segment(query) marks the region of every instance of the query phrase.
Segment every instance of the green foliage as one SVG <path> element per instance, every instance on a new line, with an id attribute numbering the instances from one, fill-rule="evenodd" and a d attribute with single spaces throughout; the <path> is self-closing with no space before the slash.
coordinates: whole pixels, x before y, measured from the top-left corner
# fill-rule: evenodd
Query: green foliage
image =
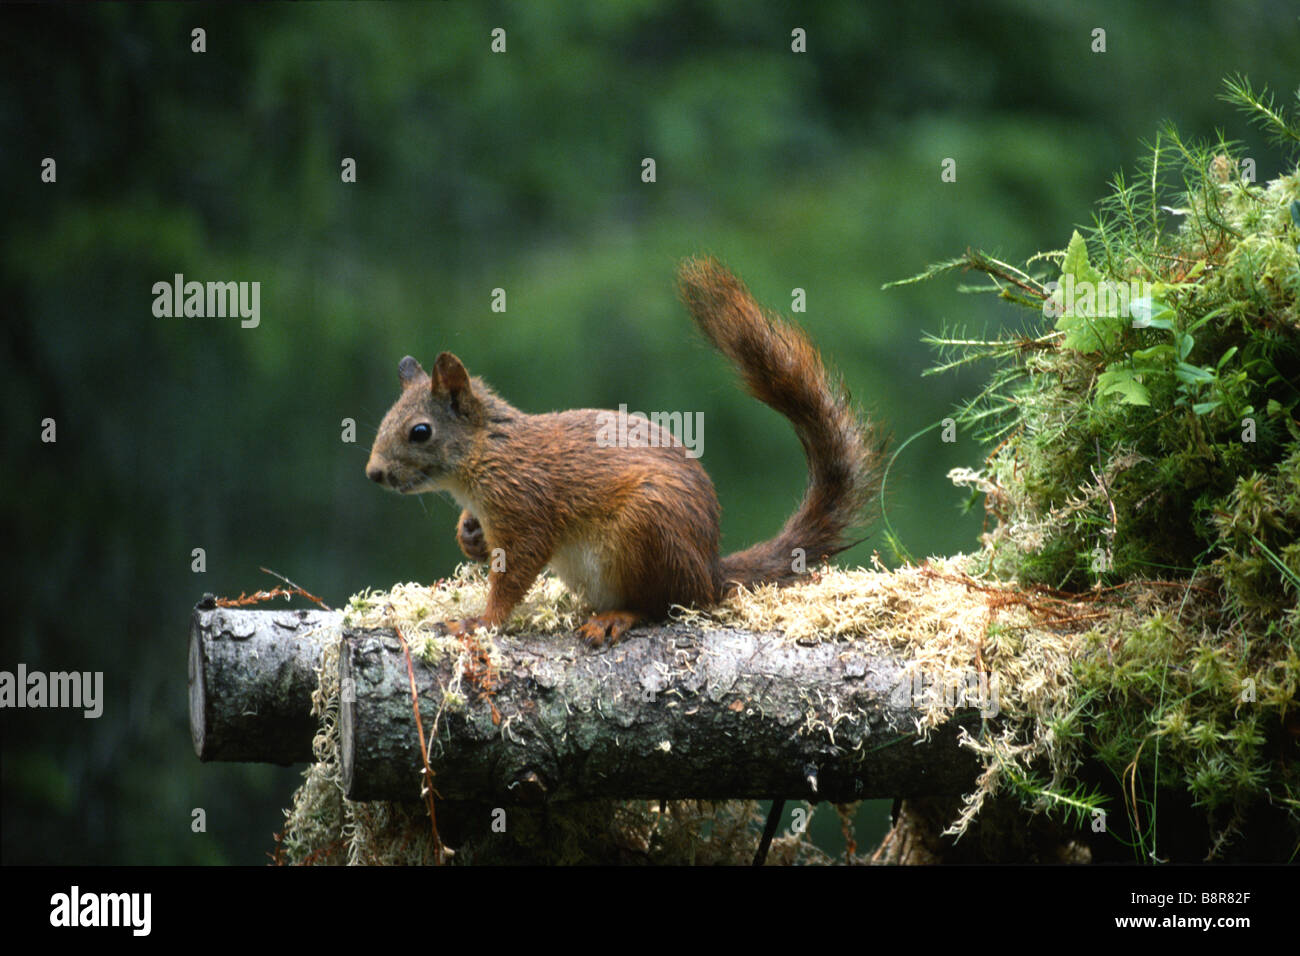
<path id="1" fill-rule="evenodd" d="M 988 387 L 959 413 L 959 420 L 989 440 L 1009 437 L 988 462 L 989 509 L 1000 521 L 991 557 L 994 567 L 1028 582 L 1079 587 L 1099 579 L 1120 580 L 1159 568 L 1188 568 L 1232 543 L 1215 516 L 1228 510 L 1239 479 L 1256 470 L 1285 486 L 1280 464 L 1296 447 L 1300 370 L 1300 275 L 1291 207 L 1300 191 L 1300 171 L 1261 187 L 1243 180 L 1233 143 L 1191 144 L 1167 127 L 1157 139 L 1142 175 L 1129 184 L 1121 175 L 1090 233 L 1096 254 L 1077 230 L 1065 250 L 1038 258 L 1059 260 L 1059 273 L 1050 281 L 975 252 L 926 274 L 961 265 L 989 273 L 1000 296 L 1034 307 L 1053 323 L 1023 336 L 980 341 L 949 337 L 930 340 L 943 349 L 945 370 L 977 356 L 1001 362 Z M 1280 586 L 1282 573 L 1256 550 L 1264 575 Z M 1264 544 L 1284 552 L 1295 540 L 1281 532 Z M 1182 183 L 1176 191 L 1164 184 L 1166 176 Z"/>
<path id="2" fill-rule="evenodd" d="M 1152 614 L 1116 642 L 1098 632 L 1085 639 L 1075 667 L 1087 722 L 1057 737 L 1057 747 L 1097 760 L 1111 771 L 1128 809 L 1130 840 L 1139 858 L 1158 858 L 1162 837 L 1157 815 L 1160 792 L 1184 791 L 1213 824 L 1217 853 L 1261 800 L 1285 807 L 1300 828 L 1300 776 L 1293 762 L 1277 756 L 1282 727 L 1295 725 L 1300 682 L 1300 176 L 1300 168 L 1260 186 L 1243 177 L 1243 151 L 1221 137 L 1211 143 L 1188 142 L 1170 125 L 1159 133 L 1137 178 L 1118 177 L 1087 235 L 1074 231 L 1065 250 L 1037 256 L 1021 270 L 975 251 L 923 273 L 925 278 L 959 266 L 986 272 L 999 296 L 1042 313 L 1024 334 L 987 340 L 936 336 L 943 371 L 982 357 L 997 363 L 986 389 L 958 412 L 959 421 L 996 445 L 982 473 L 963 473 L 958 479 L 981 490 L 996 527 L 986 535 L 983 559 L 992 571 L 1025 584 L 1072 588 L 1174 576 L 1187 588 L 1180 615 Z M 1007 781 L 1034 807 L 1055 801 L 1081 815 L 1092 806 L 1075 784 L 1012 772 Z M 1230 80 L 1227 94 L 1283 142 L 1296 140 L 1297 123 L 1242 80 Z"/>

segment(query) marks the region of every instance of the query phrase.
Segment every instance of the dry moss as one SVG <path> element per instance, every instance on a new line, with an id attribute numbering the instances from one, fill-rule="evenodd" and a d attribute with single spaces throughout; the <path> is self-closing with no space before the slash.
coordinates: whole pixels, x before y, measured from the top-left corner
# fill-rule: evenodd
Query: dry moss
<path id="1" fill-rule="evenodd" d="M 544 808 L 509 808 L 510 825 L 504 838 L 471 841 L 468 850 L 444 855 L 448 863 L 644 863 L 680 865 L 745 864 L 751 862 L 763 821 L 756 801 L 670 801 L 663 806 L 647 801 L 602 801 Z M 435 858 L 429 820 L 421 802 L 354 802 L 343 796 L 337 748 L 337 648 L 331 648 L 322 659 L 312 710 L 322 721 L 313 745 L 316 761 L 306 772 L 287 816 L 282 844 L 285 860 L 295 864 L 428 864 Z M 350 601 L 343 618 L 350 627 L 401 627 L 415 655 L 432 664 L 454 655 L 466 664 L 462 641 L 434 633 L 433 623 L 475 613 L 486 600 L 486 577 L 478 566 L 464 565 L 450 578 L 430 587 L 413 584 L 398 585 L 386 591 L 365 590 Z M 574 629 L 586 617 L 582 604 L 549 574 L 539 579 L 504 630 L 550 633 Z M 768 863 L 821 863 L 827 860 L 802 834 L 787 834 L 772 841 Z M 498 636 L 489 631 L 477 641 L 493 657 Z M 443 705 L 456 706 L 456 691 L 449 688 Z"/>
<path id="2" fill-rule="evenodd" d="M 1068 599 L 971 576 L 969 558 L 957 557 L 897 570 L 821 570 L 798 585 L 743 591 L 709 611 L 676 609 L 674 616 L 702 627 L 719 626 L 778 632 L 787 640 L 852 642 L 867 654 L 905 659 L 927 688 L 967 687 L 971 673 L 986 674 L 997 699 L 998 731 L 963 740 L 984 759 L 985 769 L 949 829 L 951 836 L 963 833 L 989 797 L 1047 767 L 1045 792 L 1061 793 L 1080 756 L 1073 737 L 1061 734 L 1062 722 L 1077 704 L 1079 659 L 1098 642 L 1115 643 L 1153 612 L 1166 611 L 1184 595 L 1157 588 L 1133 588 L 1104 601 L 1100 595 Z M 749 862 L 761 825 L 754 802 L 670 802 L 662 813 L 656 803 L 636 801 L 547 808 L 545 812 L 513 808 L 509 839 L 476 843 L 460 862 Z M 288 859 L 297 862 L 425 862 L 433 858 L 427 818 L 419 805 L 358 804 L 342 797 L 335 754 L 336 660 L 326 657 L 317 702 L 323 725 L 315 743 L 318 762 L 307 771 L 289 818 L 285 843 Z M 466 654 L 460 641 L 433 634 L 433 622 L 474 613 L 486 599 L 486 578 L 478 567 L 464 566 L 451 578 L 430 587 L 411 584 L 356 595 L 344 615 L 349 626 L 401 626 L 415 653 L 430 659 Z M 512 633 L 570 631 L 584 618 L 584 607 L 555 579 L 546 575 L 538 581 L 500 634 L 480 639 L 490 653 Z M 970 703 L 959 694 L 927 693 L 913 702 L 921 711 L 916 730 L 924 735 Z M 772 861 L 826 862 L 802 835 L 787 834 L 775 843 Z M 1096 805 L 1086 794 L 1077 801 L 1040 799 L 1040 808 L 1081 815 Z"/>

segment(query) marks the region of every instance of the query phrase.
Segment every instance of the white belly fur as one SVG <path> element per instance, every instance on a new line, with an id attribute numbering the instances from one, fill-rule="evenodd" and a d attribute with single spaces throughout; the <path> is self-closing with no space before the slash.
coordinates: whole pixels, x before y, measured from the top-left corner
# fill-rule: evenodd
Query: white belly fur
<path id="1" fill-rule="evenodd" d="M 555 551 L 549 565 L 570 590 L 585 598 L 598 611 L 622 610 L 622 596 L 617 592 L 614 582 L 608 580 L 603 572 L 601 544 L 581 539 L 567 542 Z"/>
<path id="2" fill-rule="evenodd" d="M 625 610 L 623 599 L 612 582 L 606 580 L 601 559 L 601 543 L 575 538 L 557 548 L 548 565 L 561 579 L 569 589 L 587 601 L 598 611 Z M 449 482 L 442 490 L 448 491 L 460 507 L 469 511 L 478 517 L 488 540 L 493 536 L 481 505 L 464 489 Z"/>

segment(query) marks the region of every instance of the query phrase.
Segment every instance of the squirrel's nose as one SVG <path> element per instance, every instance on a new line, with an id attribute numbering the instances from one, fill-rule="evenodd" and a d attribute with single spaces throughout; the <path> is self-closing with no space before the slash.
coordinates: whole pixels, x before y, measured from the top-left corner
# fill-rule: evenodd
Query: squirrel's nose
<path id="1" fill-rule="evenodd" d="M 369 463 L 366 468 L 367 477 L 371 480 L 377 483 L 384 483 L 386 476 L 385 470 L 381 465 L 373 463 Z"/>

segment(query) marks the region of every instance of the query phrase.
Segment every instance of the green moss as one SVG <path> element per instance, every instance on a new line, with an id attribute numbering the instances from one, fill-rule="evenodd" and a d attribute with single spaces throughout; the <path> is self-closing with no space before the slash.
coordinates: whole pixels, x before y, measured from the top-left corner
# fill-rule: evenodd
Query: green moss
<path id="1" fill-rule="evenodd" d="M 1244 151 L 1233 142 L 1192 143 L 1166 126 L 1133 180 L 1118 176 L 1087 234 L 1075 233 L 1064 250 L 1036 256 L 1022 269 L 973 251 L 918 278 L 963 266 L 989 275 L 988 290 L 1039 313 L 1025 334 L 978 342 L 961 333 L 931 340 L 943 357 L 937 372 L 983 358 L 995 363 L 987 388 L 958 412 L 958 421 L 994 447 L 982 471 L 957 478 L 983 491 L 993 530 L 984 536 L 986 567 L 1006 580 L 1078 591 L 1155 579 L 1186 589 L 1176 612 L 1150 613 L 1118 640 L 1101 630 L 1079 638 L 1077 707 L 1050 723 L 1057 747 L 1103 767 L 1115 778 L 1110 794 L 1124 801 L 1133 850 L 1142 859 L 1178 837 L 1159 828 L 1159 803 L 1181 793 L 1209 815 L 1205 851 L 1220 853 L 1259 807 L 1288 808 L 1294 850 L 1300 846 L 1300 749 L 1296 745 L 1300 584 L 1300 167 L 1262 186 L 1242 178 Z M 1226 95 L 1286 144 L 1300 143 L 1300 125 L 1242 80 L 1232 80 Z M 1130 308 L 1097 309 L 1079 290 L 1131 288 Z M 1062 779 L 1031 790 L 1066 797 L 1081 781 Z M 1007 779 L 1023 793 L 1026 779 Z"/>

